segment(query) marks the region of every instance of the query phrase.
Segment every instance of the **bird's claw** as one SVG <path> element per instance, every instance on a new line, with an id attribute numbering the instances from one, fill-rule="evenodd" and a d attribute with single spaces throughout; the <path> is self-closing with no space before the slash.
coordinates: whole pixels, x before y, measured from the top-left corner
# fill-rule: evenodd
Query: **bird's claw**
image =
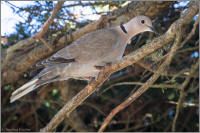
<path id="1" fill-rule="evenodd" d="M 105 68 L 105 66 L 93 66 L 98 70 L 106 69 Z"/>
<path id="2" fill-rule="evenodd" d="M 109 67 L 113 64 L 111 62 L 109 62 L 105 63 L 105 65 Z"/>
<path id="3" fill-rule="evenodd" d="M 86 79 L 89 85 L 92 81 L 96 80 L 96 78 L 94 77 L 86 77 L 83 79 Z"/>
<path id="4" fill-rule="evenodd" d="M 100 70 L 107 68 L 105 67 L 109 67 L 113 64 L 110 62 L 106 62 L 104 66 L 93 66 L 97 69 Z"/>

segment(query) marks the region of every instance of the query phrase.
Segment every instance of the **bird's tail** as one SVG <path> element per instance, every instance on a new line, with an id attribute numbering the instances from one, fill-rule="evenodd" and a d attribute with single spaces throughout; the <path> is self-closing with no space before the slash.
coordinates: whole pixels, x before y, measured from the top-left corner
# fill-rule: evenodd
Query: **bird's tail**
<path id="1" fill-rule="evenodd" d="M 67 80 L 67 78 L 62 78 L 58 75 L 62 74 L 59 72 L 62 72 L 62 67 L 60 67 L 59 71 L 54 67 L 50 67 L 43 69 L 39 74 L 32 79 L 32 80 L 25 84 L 21 87 L 13 92 L 10 99 L 10 103 L 11 103 L 17 100 L 30 92 L 43 85 L 48 83 L 53 82 L 60 80 L 60 81 L 65 80 Z M 64 65 L 63 68 L 65 67 Z"/>
<path id="2" fill-rule="evenodd" d="M 35 78 L 29 82 L 25 84 L 21 87 L 13 92 L 10 98 L 10 103 L 11 103 L 17 100 L 25 95 L 39 87 L 48 83 L 57 81 L 59 78 L 57 78 L 57 75 L 56 77 L 52 79 L 42 80 L 39 78 Z M 60 80 L 62 80 L 61 78 Z"/>
<path id="3" fill-rule="evenodd" d="M 39 87 L 37 84 L 38 79 L 34 79 L 29 82 L 25 84 L 21 87 L 13 92 L 11 98 L 10 99 L 10 103 L 11 103 L 17 100 L 28 93 L 32 91 L 36 88 Z"/>

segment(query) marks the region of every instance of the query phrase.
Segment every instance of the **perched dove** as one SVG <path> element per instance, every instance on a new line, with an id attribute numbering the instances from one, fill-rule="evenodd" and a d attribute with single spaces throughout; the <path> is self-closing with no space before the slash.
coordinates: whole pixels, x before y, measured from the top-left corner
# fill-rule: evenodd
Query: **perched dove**
<path id="1" fill-rule="evenodd" d="M 36 64 L 36 66 L 42 66 L 45 68 L 30 81 L 12 93 L 10 100 L 11 103 L 42 85 L 52 82 L 66 80 L 70 78 L 78 79 L 82 80 L 86 80 L 90 77 L 96 78 L 97 77 L 101 67 L 105 66 L 107 63 L 111 63 L 117 61 L 121 59 L 125 50 L 127 43 L 132 37 L 139 33 L 147 31 L 154 32 L 151 20 L 145 16 L 136 16 L 126 23 L 126 24 L 115 27 L 102 29 L 86 34 L 75 41 L 70 45 L 65 47 L 54 54 L 50 57 Z"/>

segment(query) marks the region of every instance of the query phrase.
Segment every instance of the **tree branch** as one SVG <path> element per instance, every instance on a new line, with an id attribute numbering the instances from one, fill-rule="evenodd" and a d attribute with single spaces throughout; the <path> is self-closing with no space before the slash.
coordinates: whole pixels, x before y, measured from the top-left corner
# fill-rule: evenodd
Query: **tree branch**
<path id="1" fill-rule="evenodd" d="M 46 22 L 44 24 L 42 28 L 35 36 L 36 37 L 43 37 L 44 35 L 47 31 L 49 27 L 52 23 L 57 14 L 57 12 L 61 9 L 62 5 L 65 1 L 61 1 L 57 2 L 57 3 L 54 8 L 53 11 L 53 12 Z"/>
<path id="2" fill-rule="evenodd" d="M 62 5 L 65 1 L 62 1 L 58 2 L 55 6 L 53 10 L 53 12 L 46 22 L 44 24 L 42 28 L 39 32 L 40 33 L 35 34 L 35 36 L 33 37 L 39 38 L 46 47 L 51 51 L 53 51 L 53 50 L 45 40 L 43 37 L 44 35 L 47 31 L 49 27 L 53 22 L 53 21 L 56 16 L 57 12 L 61 9 Z"/>
<path id="3" fill-rule="evenodd" d="M 103 90 L 100 94 L 97 95 L 99 96 L 101 95 L 113 87 L 117 86 L 126 85 L 136 85 L 141 86 L 145 84 L 146 83 L 136 82 L 121 82 L 119 83 L 118 83 L 111 85 Z M 168 88 L 179 89 L 179 85 L 180 87 L 179 83 L 178 85 L 162 84 L 154 84 L 156 85 L 152 85 L 148 87 L 155 88 Z M 156 73 L 156 72 L 157 71 L 153 72 Z M 162 73 L 161 74 L 162 76 Z"/>
<path id="4" fill-rule="evenodd" d="M 113 73 L 126 67 L 135 63 L 142 58 L 160 48 L 164 45 L 170 42 L 174 39 L 177 29 L 181 28 L 184 25 L 189 23 L 196 14 L 198 11 L 198 5 L 193 2 L 192 3 L 192 4 L 188 9 L 178 20 L 173 23 L 165 34 L 153 40 L 152 42 L 148 43 L 139 49 L 124 57 L 121 61 L 114 64 L 106 68 L 100 72 L 97 81 L 93 81 L 89 84 L 74 97 L 68 102 L 66 104 L 54 117 L 50 122 L 45 128 L 41 129 L 41 131 L 50 131 L 54 130 L 63 119 L 64 119 L 65 115 L 70 115 L 71 112 L 78 106 L 89 96 L 102 85 L 105 80 Z M 162 71 L 167 64 L 166 62 L 161 68 L 160 66 L 160 71 Z M 150 80 L 155 80 L 157 76 L 155 76 Z M 168 60 L 166 61 L 170 61 L 171 56 L 168 56 Z M 154 74 L 158 75 L 157 73 Z M 174 51 L 176 50 L 171 50 Z"/>
<path id="5" fill-rule="evenodd" d="M 176 112 L 175 116 L 173 120 L 172 127 L 172 132 L 175 132 L 176 130 L 176 123 L 179 113 L 180 109 L 181 109 L 184 96 L 184 89 L 188 84 L 190 82 L 191 76 L 192 75 L 195 73 L 199 65 L 199 59 L 192 67 L 189 73 L 189 75 L 188 75 L 183 83 L 180 88 L 180 95 L 177 106 L 176 107 Z"/>

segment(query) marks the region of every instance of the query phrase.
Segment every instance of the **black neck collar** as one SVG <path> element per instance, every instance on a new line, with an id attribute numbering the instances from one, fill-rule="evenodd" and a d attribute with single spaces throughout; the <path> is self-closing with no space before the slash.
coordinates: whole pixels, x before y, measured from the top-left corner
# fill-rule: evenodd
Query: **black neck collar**
<path id="1" fill-rule="evenodd" d="M 123 25 L 122 23 L 120 26 L 120 27 L 123 32 L 127 34 L 128 33 L 124 26 Z"/>

